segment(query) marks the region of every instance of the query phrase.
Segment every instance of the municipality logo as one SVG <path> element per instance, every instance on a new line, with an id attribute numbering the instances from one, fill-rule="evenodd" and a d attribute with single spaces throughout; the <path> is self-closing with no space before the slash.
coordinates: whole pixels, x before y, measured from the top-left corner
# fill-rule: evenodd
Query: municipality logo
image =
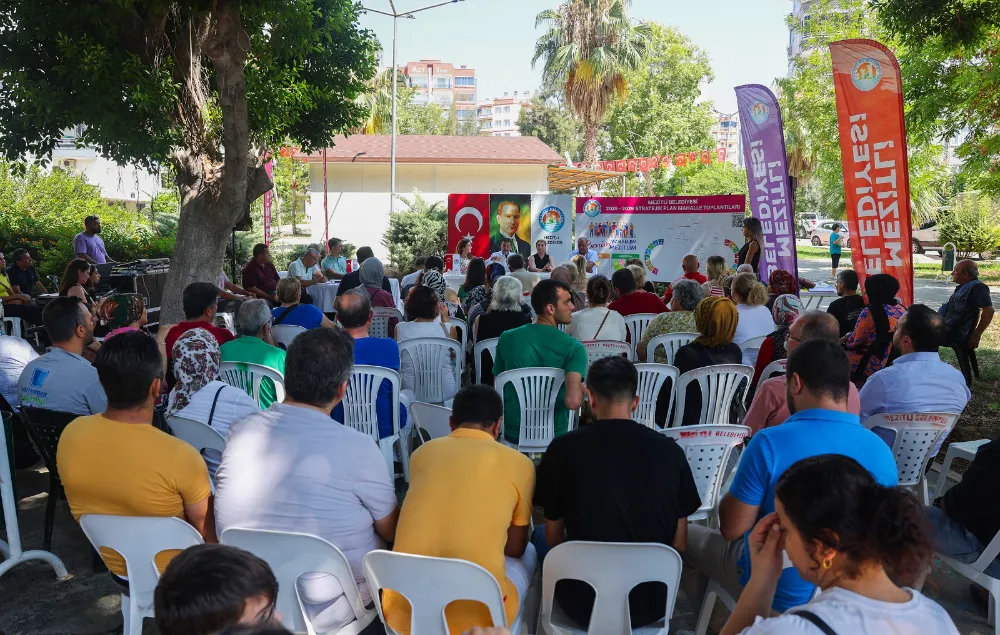
<path id="1" fill-rule="evenodd" d="M 583 208 L 584 212 L 587 217 L 593 218 L 597 216 L 601 213 L 602 209 L 600 202 L 594 199 L 588 199 L 585 203 Z"/>
<path id="2" fill-rule="evenodd" d="M 565 221 L 565 215 L 558 207 L 552 206 L 548 206 L 541 210 L 538 217 L 539 225 L 544 232 L 549 233 L 554 233 L 559 231 L 564 227 Z"/>
<path id="3" fill-rule="evenodd" d="M 768 106 L 758 99 L 751 105 L 750 114 L 751 119 L 755 124 L 760 125 L 767 121 L 769 114 Z"/>
<path id="4" fill-rule="evenodd" d="M 882 71 L 881 66 L 878 61 L 870 57 L 863 57 L 857 61 L 852 70 L 852 81 L 856 88 L 862 91 L 867 92 L 871 90 L 877 86 L 882 77 Z"/>
<path id="5" fill-rule="evenodd" d="M 30 379 L 30 383 L 32 387 L 36 388 L 41 388 L 43 384 L 49 373 L 48 370 L 39 369 L 35 369 L 32 374 Z"/>

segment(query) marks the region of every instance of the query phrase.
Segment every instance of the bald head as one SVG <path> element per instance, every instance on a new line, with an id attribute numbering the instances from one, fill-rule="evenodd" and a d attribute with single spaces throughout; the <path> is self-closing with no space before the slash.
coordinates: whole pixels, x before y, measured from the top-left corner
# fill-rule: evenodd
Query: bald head
<path id="1" fill-rule="evenodd" d="M 800 314 L 790 327 L 788 340 L 786 344 L 786 349 L 789 354 L 795 349 L 800 342 L 811 340 L 825 340 L 831 342 L 838 342 L 840 333 L 839 324 L 836 318 L 828 313 L 815 310 L 810 310 Z"/>
<path id="2" fill-rule="evenodd" d="M 697 256 L 693 254 L 686 254 L 682 261 L 682 266 L 685 273 L 697 273 L 700 267 L 700 263 Z"/>
<path id="3" fill-rule="evenodd" d="M 978 264 L 974 261 L 966 259 L 958 262 L 955 267 L 955 277 L 962 276 L 964 282 L 975 279 L 978 279 L 979 275 Z"/>
<path id="4" fill-rule="evenodd" d="M 372 316 L 371 302 L 368 295 L 356 289 L 352 289 L 337 298 L 335 304 L 338 322 L 346 329 L 356 329 L 364 327 L 368 324 Z"/>

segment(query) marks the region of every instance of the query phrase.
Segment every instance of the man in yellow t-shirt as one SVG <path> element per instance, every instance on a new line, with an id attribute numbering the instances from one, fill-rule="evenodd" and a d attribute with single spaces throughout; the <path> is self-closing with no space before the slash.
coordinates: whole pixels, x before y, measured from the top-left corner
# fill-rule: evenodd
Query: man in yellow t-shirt
<path id="1" fill-rule="evenodd" d="M 108 340 L 98 353 L 95 364 L 100 382 L 107 396 L 108 406 L 104 413 L 77 418 L 64 429 L 57 450 L 57 465 L 71 512 L 76 520 L 87 514 L 132 516 L 177 517 L 187 521 L 209 542 L 216 542 L 209 477 L 205 461 L 193 447 L 152 427 L 153 409 L 161 390 L 163 372 L 156 340 L 141 331 L 122 334 Z M 128 577 L 124 560 L 114 551 L 102 549 L 101 554 L 111 572 L 119 578 Z M 177 551 L 160 553 L 156 560 L 161 572 Z"/>
<path id="2" fill-rule="evenodd" d="M 465 387 L 455 396 L 451 419 L 452 433 L 446 437 L 430 441 L 413 454 L 410 464 L 410 486 L 399 517 L 394 552 L 467 560 L 485 568 L 498 580 L 503 594 L 507 623 L 512 623 L 528 587 L 536 562 L 536 551 L 528 541 L 535 477 L 534 464 L 525 456 L 497 442 L 503 413 L 503 401 L 493 389 L 483 385 Z M 488 626 L 493 623 L 484 604 L 470 601 L 459 601 L 449 605 L 445 612 L 450 632 L 461 633 L 475 626 Z M 406 599 L 391 590 L 383 593 L 383 611 L 388 625 L 397 632 L 406 635 L 410 632 L 410 606 Z"/>

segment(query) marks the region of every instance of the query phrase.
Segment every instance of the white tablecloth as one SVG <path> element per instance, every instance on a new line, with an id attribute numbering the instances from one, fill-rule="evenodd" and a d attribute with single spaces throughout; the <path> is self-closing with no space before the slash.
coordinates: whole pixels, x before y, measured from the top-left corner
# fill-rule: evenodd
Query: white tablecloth
<path id="1" fill-rule="evenodd" d="M 311 286 L 306 290 L 313 299 L 314 305 L 324 312 L 330 312 L 334 311 L 334 305 L 336 297 L 340 284 L 339 282 L 328 282 Z"/>
<path id="2" fill-rule="evenodd" d="M 831 286 L 826 285 L 814 287 L 813 289 L 801 291 L 800 296 L 804 310 L 820 310 L 825 303 L 837 297 L 836 289 Z"/>

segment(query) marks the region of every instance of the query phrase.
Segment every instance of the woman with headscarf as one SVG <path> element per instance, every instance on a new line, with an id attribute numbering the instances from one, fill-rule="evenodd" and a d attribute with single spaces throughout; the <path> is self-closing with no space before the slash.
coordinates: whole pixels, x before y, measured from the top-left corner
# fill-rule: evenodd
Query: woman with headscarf
<path id="1" fill-rule="evenodd" d="M 786 294 L 797 295 L 798 287 L 795 276 L 785 270 L 777 269 L 770 274 L 767 286 L 768 298 L 766 305 L 768 311 L 772 309 L 775 299 L 779 296 Z"/>
<path id="2" fill-rule="evenodd" d="M 776 330 L 769 334 L 761 346 L 758 352 L 755 369 L 754 384 L 759 382 L 764 369 L 768 364 L 787 358 L 786 346 L 790 327 L 802 310 L 801 300 L 795 295 L 791 294 L 782 294 L 775 299 L 771 311 Z"/>
<path id="3" fill-rule="evenodd" d="M 382 289 L 382 280 L 384 276 L 384 268 L 381 262 L 375 257 L 369 257 L 361 264 L 359 272 L 360 284 L 358 290 L 369 296 L 372 307 L 382 307 L 396 309 L 396 304 L 391 294 Z M 390 318 L 388 328 L 388 336 L 394 338 L 397 319 Z"/>
<path id="4" fill-rule="evenodd" d="M 134 294 L 114 294 L 106 298 L 97 308 L 97 316 L 103 325 L 110 330 L 104 338 L 106 340 L 121 333 L 140 330 L 148 321 L 147 314 L 142 296 Z"/>
<path id="5" fill-rule="evenodd" d="M 240 388 L 231 386 L 219 380 L 221 361 L 220 347 L 213 335 L 205 329 L 195 328 L 184 332 L 174 344 L 170 354 L 173 361 L 173 372 L 177 381 L 168 396 L 167 417 L 176 416 L 201 422 L 211 427 L 225 437 L 232 422 L 242 419 L 260 410 L 256 401 Z M 213 478 L 221 457 L 220 453 L 214 450 L 205 450 L 204 455 L 210 474 Z"/>
<path id="6" fill-rule="evenodd" d="M 742 353 L 740 347 L 733 342 L 739 317 L 735 304 L 727 298 L 712 296 L 701 301 L 696 308 L 694 318 L 697 329 L 700 335 L 695 341 L 679 348 L 674 356 L 674 366 L 678 368 L 681 374 L 702 367 L 725 364 L 742 364 Z M 688 387 L 685 398 L 686 403 L 681 425 L 696 425 L 699 421 L 702 397 L 700 388 L 697 382 L 692 382 Z M 660 412 L 659 400 L 657 412 Z"/>
<path id="7" fill-rule="evenodd" d="M 895 297 L 900 287 L 898 281 L 890 274 L 875 274 L 867 277 L 864 284 L 868 305 L 859 316 L 854 330 L 842 339 L 851 363 L 852 380 L 860 388 L 869 376 L 886 366 L 891 349 L 892 337 L 899 319 L 905 313 L 905 309 Z"/>

